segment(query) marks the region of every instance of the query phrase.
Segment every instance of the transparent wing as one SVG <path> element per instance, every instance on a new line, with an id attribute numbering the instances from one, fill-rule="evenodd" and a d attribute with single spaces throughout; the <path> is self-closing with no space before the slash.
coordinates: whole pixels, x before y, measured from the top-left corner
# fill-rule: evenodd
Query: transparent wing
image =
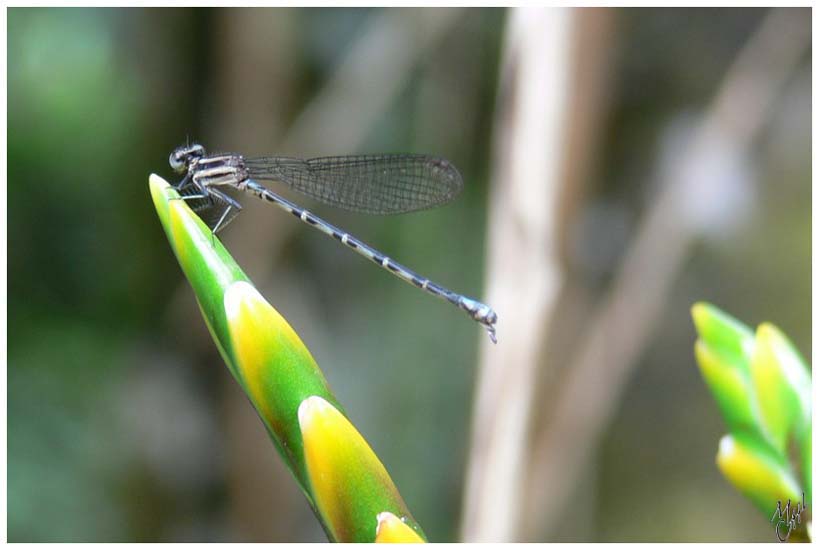
<path id="1" fill-rule="evenodd" d="M 461 175 L 453 165 L 444 159 L 424 155 L 404 154 L 367 155 L 323 157 L 305 160 L 279 157 L 256 158 L 246 159 L 245 164 L 250 177 L 254 179 L 277 181 L 303 194 L 329 205 L 347 210 L 373 214 L 394 214 L 422 210 L 448 202 L 459 194 L 463 186 Z"/>

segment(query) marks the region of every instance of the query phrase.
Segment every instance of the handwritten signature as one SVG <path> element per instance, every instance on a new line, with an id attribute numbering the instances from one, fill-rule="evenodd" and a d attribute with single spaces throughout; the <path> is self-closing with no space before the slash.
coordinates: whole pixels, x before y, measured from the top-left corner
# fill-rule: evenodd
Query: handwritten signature
<path id="1" fill-rule="evenodd" d="M 789 498 L 784 509 L 780 500 L 778 500 L 776 509 L 770 521 L 775 524 L 775 532 L 777 537 L 780 542 L 785 542 L 789 537 L 792 531 L 796 529 L 800 524 L 802 515 L 805 509 L 805 495 L 803 492 L 801 501 L 793 506 Z"/>

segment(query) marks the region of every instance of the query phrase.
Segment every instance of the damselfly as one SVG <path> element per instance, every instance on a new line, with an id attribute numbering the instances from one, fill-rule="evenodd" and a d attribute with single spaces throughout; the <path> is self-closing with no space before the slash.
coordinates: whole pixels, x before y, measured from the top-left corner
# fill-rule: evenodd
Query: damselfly
<path id="1" fill-rule="evenodd" d="M 456 168 L 444 159 L 424 155 L 406 154 L 388 154 L 323 157 L 305 160 L 285 157 L 246 158 L 237 154 L 207 155 L 203 146 L 195 144 L 176 148 L 168 158 L 172 168 L 185 177 L 175 187 L 192 208 L 215 233 L 226 227 L 242 209 L 241 205 L 221 189 L 227 187 L 247 192 L 274 204 L 345 245 L 407 282 L 460 308 L 476 321 L 484 325 L 492 341 L 496 343 L 495 328 L 497 315 L 489 306 L 449 290 L 421 276 L 354 237 L 262 186 L 256 180 L 275 181 L 329 205 L 348 210 L 376 214 L 395 214 L 425 209 L 451 201 L 462 189 L 462 179 Z"/>

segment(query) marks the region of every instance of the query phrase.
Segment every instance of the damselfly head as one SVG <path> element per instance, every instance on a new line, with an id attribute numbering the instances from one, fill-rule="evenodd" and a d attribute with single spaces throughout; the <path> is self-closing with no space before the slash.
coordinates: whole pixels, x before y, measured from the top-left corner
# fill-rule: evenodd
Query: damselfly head
<path id="1" fill-rule="evenodd" d="M 169 164 L 174 171 L 181 174 L 187 170 L 193 160 L 201 158 L 205 155 L 205 151 L 204 147 L 198 144 L 192 144 L 178 147 L 173 151 L 169 157 Z"/>

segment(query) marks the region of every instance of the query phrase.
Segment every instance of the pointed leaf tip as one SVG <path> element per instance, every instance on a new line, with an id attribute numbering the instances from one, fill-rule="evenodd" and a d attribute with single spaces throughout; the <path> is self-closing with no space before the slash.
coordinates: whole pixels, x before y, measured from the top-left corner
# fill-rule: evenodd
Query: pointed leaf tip
<path id="1" fill-rule="evenodd" d="M 754 344 L 754 333 L 750 328 L 735 318 L 711 304 L 706 302 L 698 302 L 691 309 L 694 324 L 699 336 L 709 346 L 724 355 L 728 356 L 741 365 L 748 363 Z"/>
<path id="2" fill-rule="evenodd" d="M 800 485 L 794 478 L 788 466 L 784 464 L 768 450 L 751 438 L 731 435 L 726 435 L 721 439 L 716 461 L 724 476 L 766 515 L 771 515 L 777 506 L 777 502 L 786 503 L 790 498 L 795 504 L 803 497 Z"/>
<path id="3" fill-rule="evenodd" d="M 400 519 L 395 515 L 387 511 L 377 514 L 377 523 L 375 543 L 425 543 L 423 539 Z"/>
<path id="4" fill-rule="evenodd" d="M 335 540 L 345 542 L 373 542 L 376 537 L 374 520 L 381 512 L 390 511 L 404 519 L 411 528 L 420 534 L 421 530 L 412 518 L 385 468 L 363 437 L 343 414 L 331 404 L 319 396 L 307 397 L 298 407 L 298 418 L 302 436 L 307 473 L 317 507 L 326 520 Z"/>

